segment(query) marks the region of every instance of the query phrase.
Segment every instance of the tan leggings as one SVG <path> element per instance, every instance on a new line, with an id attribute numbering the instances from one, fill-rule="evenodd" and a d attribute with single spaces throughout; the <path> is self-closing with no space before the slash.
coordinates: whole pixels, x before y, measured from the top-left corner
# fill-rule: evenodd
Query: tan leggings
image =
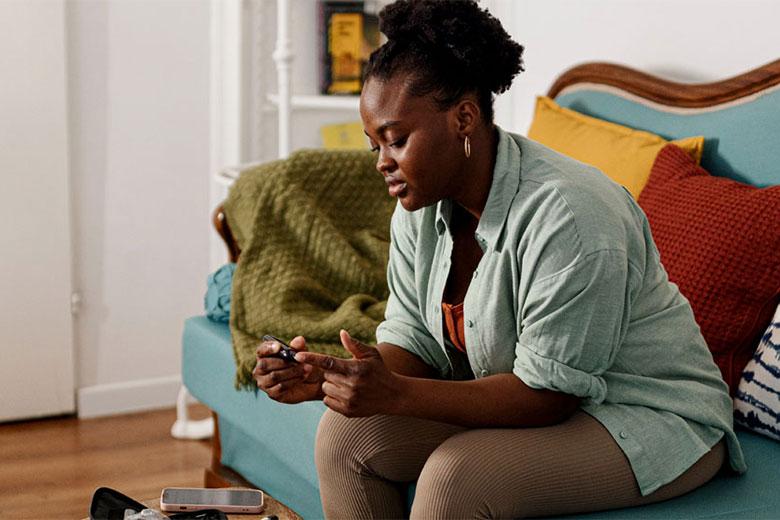
<path id="1" fill-rule="evenodd" d="M 621 508 L 656 502 L 682 495 L 709 481 L 722 466 L 726 453 L 723 440 L 678 478 L 646 497 L 641 495 L 627 458 L 604 427 L 588 414 L 578 411 L 562 424 L 541 428 L 513 429 L 472 429 L 409 417 L 383 416 L 349 419 L 328 409 L 322 418 L 317 435 L 315 455 L 324 512 L 328 519 L 403 518 L 406 482 L 418 481 L 410 518 L 473 518 L 534 517 Z"/>

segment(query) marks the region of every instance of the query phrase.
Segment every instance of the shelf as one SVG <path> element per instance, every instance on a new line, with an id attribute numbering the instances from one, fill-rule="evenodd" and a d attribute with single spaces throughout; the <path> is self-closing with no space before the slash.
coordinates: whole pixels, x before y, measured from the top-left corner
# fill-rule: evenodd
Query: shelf
<path id="1" fill-rule="evenodd" d="M 299 108 L 310 109 L 341 110 L 359 110 L 359 101 L 360 97 L 357 95 L 294 95 L 291 99 L 291 108 L 295 109 Z M 272 94 L 267 96 L 270 102 L 277 106 L 279 101 L 277 94 Z"/>

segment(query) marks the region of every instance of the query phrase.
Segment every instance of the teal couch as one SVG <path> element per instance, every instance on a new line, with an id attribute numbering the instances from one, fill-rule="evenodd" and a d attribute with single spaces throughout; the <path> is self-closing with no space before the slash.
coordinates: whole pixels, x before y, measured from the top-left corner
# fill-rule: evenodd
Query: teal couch
<path id="1" fill-rule="evenodd" d="M 669 83 L 628 69 L 600 64 L 592 64 L 574 68 L 562 75 L 549 93 L 561 105 L 586 114 L 658 134 L 669 139 L 698 135 L 706 137 L 702 166 L 712 173 L 762 187 L 780 183 L 780 64 L 780 60 L 735 79 L 703 86 L 688 86 Z M 187 319 L 183 333 L 182 372 L 184 384 L 195 397 L 216 412 L 219 422 L 219 459 L 214 461 L 212 474 L 231 468 L 252 484 L 266 491 L 307 519 L 322 517 L 313 452 L 317 425 L 325 407 L 320 401 L 291 406 L 276 403 L 261 393 L 237 392 L 233 386 L 235 369 L 228 326 L 200 316 Z M 767 519 L 780 517 L 780 443 L 739 428 L 738 433 L 749 469 L 745 476 L 721 475 L 703 487 L 683 497 L 644 507 L 573 516 L 566 518 L 718 518 Z M 409 502 L 414 494 L 412 484 L 409 489 Z M 664 108 L 664 104 L 675 104 L 675 108 Z"/>

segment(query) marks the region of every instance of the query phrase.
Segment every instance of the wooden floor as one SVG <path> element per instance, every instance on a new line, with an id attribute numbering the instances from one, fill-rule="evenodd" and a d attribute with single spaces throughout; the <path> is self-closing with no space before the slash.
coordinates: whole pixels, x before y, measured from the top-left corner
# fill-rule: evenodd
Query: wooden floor
<path id="1" fill-rule="evenodd" d="M 189 441 L 172 439 L 170 429 L 176 416 L 174 408 L 157 411 L 95 419 L 79 420 L 73 417 L 51 419 L 0 425 L 0 519 L 79 519 L 88 517 L 91 498 L 96 488 L 103 486 L 110 487 L 140 501 L 158 497 L 162 488 L 170 486 L 199 487 L 203 486 L 203 470 L 209 465 L 211 456 L 209 441 Z M 209 416 L 208 408 L 195 404 L 191 409 L 191 418 L 200 419 Z"/>

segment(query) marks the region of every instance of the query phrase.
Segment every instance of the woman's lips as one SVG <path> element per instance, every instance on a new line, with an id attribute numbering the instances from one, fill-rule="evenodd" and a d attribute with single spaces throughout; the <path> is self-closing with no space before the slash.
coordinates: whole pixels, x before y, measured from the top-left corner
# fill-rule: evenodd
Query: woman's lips
<path id="1" fill-rule="evenodd" d="M 388 182 L 389 186 L 388 190 L 390 195 L 394 197 L 398 196 L 406 189 L 407 185 L 405 182 L 398 182 L 392 181 L 394 182 Z"/>

